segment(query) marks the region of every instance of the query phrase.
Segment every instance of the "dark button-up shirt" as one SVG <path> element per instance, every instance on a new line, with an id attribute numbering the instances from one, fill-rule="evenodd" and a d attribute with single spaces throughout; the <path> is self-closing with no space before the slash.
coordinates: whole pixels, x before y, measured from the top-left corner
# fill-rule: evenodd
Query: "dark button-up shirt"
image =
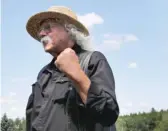
<path id="1" fill-rule="evenodd" d="M 83 103 L 80 97 L 76 91 L 70 79 L 63 73 L 56 68 L 54 64 L 54 60 L 42 69 L 37 81 L 33 84 L 32 93 L 29 98 L 26 110 L 27 131 L 115 131 L 115 123 L 119 115 L 119 109 L 116 98 L 115 89 L 115 83 L 112 71 L 110 67 L 106 58 L 101 52 L 95 51 L 92 55 L 88 67 L 88 72 L 87 74 L 91 81 L 91 84 L 88 93 L 87 100 L 86 104 Z"/>

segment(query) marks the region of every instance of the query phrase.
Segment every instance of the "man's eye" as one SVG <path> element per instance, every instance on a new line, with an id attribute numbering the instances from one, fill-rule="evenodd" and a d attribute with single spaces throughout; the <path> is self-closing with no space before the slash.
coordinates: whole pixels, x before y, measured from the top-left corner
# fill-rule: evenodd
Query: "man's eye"
<path id="1" fill-rule="evenodd" d="M 42 31 L 50 31 L 50 25 L 46 25 L 46 26 L 40 28 L 39 33 Z"/>
<path id="2" fill-rule="evenodd" d="M 48 29 L 46 30 L 50 29 L 50 25 L 46 25 L 45 28 L 46 29 Z"/>

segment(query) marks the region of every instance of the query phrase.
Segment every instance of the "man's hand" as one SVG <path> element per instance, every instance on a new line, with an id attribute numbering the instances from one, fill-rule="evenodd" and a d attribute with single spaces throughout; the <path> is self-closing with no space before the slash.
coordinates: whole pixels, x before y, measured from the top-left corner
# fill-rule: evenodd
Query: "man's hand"
<path id="1" fill-rule="evenodd" d="M 76 86 L 76 88 L 80 96 L 84 103 L 86 103 L 87 96 L 88 90 L 90 86 L 91 83 L 90 80 L 81 68 L 79 62 L 78 56 L 76 55 L 75 51 L 70 48 L 65 49 L 62 53 L 61 51 L 60 55 L 56 58 L 58 59 L 55 61 L 56 66 L 62 71 L 73 81 Z"/>
<path id="2" fill-rule="evenodd" d="M 56 61 L 55 62 L 56 66 L 62 71 L 69 77 L 73 77 L 71 78 L 75 77 L 73 76 L 78 74 L 77 71 L 78 73 L 80 69 L 81 70 L 78 57 L 75 52 L 75 51 L 70 48 L 66 48 L 65 50 L 61 52 L 59 56 L 58 56 Z"/>

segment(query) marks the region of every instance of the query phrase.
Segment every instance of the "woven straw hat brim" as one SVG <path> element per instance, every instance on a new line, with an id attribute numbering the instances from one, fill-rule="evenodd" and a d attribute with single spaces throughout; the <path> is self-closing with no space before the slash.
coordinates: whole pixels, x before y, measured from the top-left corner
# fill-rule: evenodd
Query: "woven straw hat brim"
<path id="1" fill-rule="evenodd" d="M 57 19 L 57 20 L 59 19 L 61 21 L 65 21 L 69 23 L 69 24 L 73 24 L 74 25 L 82 32 L 87 36 L 89 35 L 89 32 L 83 24 L 75 19 L 69 16 L 58 12 L 46 11 L 45 12 L 41 12 L 34 15 L 28 20 L 26 27 L 28 33 L 35 39 L 39 41 L 39 39 L 37 35 L 38 32 L 40 27 L 40 23 L 45 20 L 51 18 Z"/>

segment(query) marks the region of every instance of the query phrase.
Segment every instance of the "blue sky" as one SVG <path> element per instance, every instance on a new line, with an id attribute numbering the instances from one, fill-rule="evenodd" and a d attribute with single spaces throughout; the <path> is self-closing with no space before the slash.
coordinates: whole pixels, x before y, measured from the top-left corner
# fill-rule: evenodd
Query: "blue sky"
<path id="1" fill-rule="evenodd" d="M 117 0 L 119 1 L 109 0 L 96 2 L 87 0 L 83 1 L 77 1 L 73 0 L 69 1 L 65 0 L 60 1 L 38 0 L 34 1 L 34 0 L 25 1 L 21 0 L 14 1 L 4 0 L 1 4 L 2 8 L 1 9 L 2 13 L 1 18 L 2 27 L 1 42 L 2 55 L 1 60 L 1 74 L 1 114 L 7 112 L 9 117 L 15 118 L 24 116 L 27 99 L 31 91 L 31 85 L 36 79 L 37 74 L 42 67 L 50 61 L 52 57 L 44 52 L 41 44 L 30 37 L 25 28 L 28 18 L 35 13 L 47 10 L 50 6 L 57 5 L 67 6 L 77 13 L 81 22 L 85 24 L 90 31 L 94 48 L 104 53 L 110 64 L 114 74 L 116 85 L 116 94 L 120 108 L 121 114 L 126 114 L 131 112 L 148 111 L 153 107 L 159 110 L 168 108 L 167 102 L 168 98 L 167 94 L 168 90 L 168 38 L 167 40 L 168 32 L 168 7 L 167 9 L 168 1 L 166 0 L 143 0 L 139 1 L 131 0 Z"/>

